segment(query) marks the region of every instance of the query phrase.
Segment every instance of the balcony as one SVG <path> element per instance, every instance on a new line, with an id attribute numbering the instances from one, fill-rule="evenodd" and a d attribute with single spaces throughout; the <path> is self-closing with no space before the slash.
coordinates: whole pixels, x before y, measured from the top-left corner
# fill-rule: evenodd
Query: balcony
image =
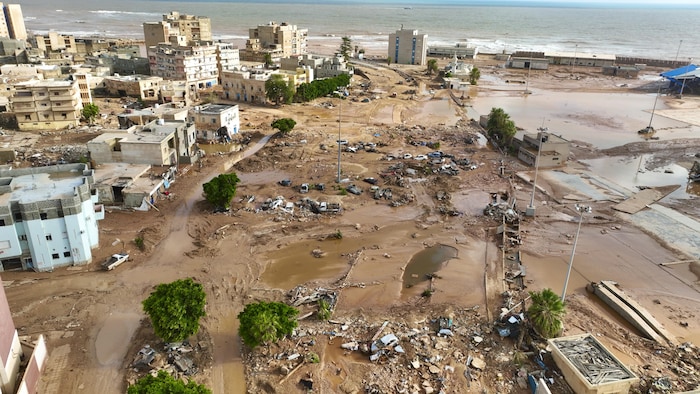
<path id="1" fill-rule="evenodd" d="M 14 96 L 12 97 L 12 101 L 16 103 L 21 102 L 33 102 L 35 99 L 34 95 L 30 92 L 16 92 Z"/>

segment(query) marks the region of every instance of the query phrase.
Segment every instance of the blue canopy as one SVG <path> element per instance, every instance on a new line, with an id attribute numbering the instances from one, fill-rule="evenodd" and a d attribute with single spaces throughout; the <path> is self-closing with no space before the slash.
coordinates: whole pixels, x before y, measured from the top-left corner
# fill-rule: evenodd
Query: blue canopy
<path id="1" fill-rule="evenodd" d="M 670 70 L 666 72 L 659 74 L 663 77 L 670 79 L 675 79 L 675 77 L 694 71 L 698 68 L 698 66 L 693 64 L 691 64 L 676 69 Z"/>

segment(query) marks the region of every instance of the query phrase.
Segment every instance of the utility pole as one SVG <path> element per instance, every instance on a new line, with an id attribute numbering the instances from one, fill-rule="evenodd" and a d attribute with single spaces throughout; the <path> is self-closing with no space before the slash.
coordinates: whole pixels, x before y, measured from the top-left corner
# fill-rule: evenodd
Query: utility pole
<path id="1" fill-rule="evenodd" d="M 341 115 L 342 101 L 342 97 L 341 97 L 339 102 L 338 123 L 338 142 L 337 140 L 338 148 L 338 160 L 337 167 L 338 165 L 337 172 L 337 182 L 340 183 L 341 181 L 341 146 L 342 148 L 341 139 Z"/>
<path id="2" fill-rule="evenodd" d="M 574 259 L 578 238 L 580 233 L 583 215 L 585 213 L 591 213 L 592 211 L 591 207 L 577 204 L 575 206 L 576 210 L 580 213 L 578 226 L 576 234 L 568 267 L 561 298 L 562 303 L 564 303 L 569 280 L 573 265 Z"/>
<path id="3" fill-rule="evenodd" d="M 680 92 L 680 97 L 682 100 L 683 94 L 685 83 L 687 78 L 684 75 Z M 687 66 L 686 67 L 684 74 L 688 73 L 692 64 L 692 58 L 689 58 L 689 62 Z"/>
<path id="4" fill-rule="evenodd" d="M 539 131 L 537 137 L 538 139 L 537 154 L 535 162 L 535 172 L 533 182 L 533 188 L 531 196 L 530 204 L 526 209 L 526 216 L 530 216 L 534 217 L 536 214 L 536 208 L 534 202 L 536 191 L 536 186 L 538 171 L 541 149 L 542 151 L 542 137 L 541 133 L 549 130 L 544 126 L 545 118 L 543 118 L 542 125 L 541 127 L 537 129 Z"/>

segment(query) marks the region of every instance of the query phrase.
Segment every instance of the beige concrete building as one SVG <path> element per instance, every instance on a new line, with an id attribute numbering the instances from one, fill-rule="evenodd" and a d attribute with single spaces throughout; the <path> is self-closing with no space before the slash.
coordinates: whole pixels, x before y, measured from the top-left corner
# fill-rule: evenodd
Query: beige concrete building
<path id="1" fill-rule="evenodd" d="M 199 89 L 209 88 L 217 84 L 219 75 L 217 59 L 217 47 L 213 45 L 179 46 L 164 44 L 160 44 L 149 48 L 149 59 L 151 75 L 161 77 L 168 80 L 185 80 L 196 98 Z"/>
<path id="2" fill-rule="evenodd" d="M 563 165 L 568 158 L 570 150 L 570 142 L 558 136 L 544 132 L 538 132 L 537 135 L 531 134 L 525 134 L 522 141 L 519 145 L 518 152 L 518 158 L 529 165 L 541 167 L 554 167 Z M 539 150 L 539 159 L 537 158 Z"/>
<path id="3" fill-rule="evenodd" d="M 222 74 L 223 99 L 263 105 L 267 102 L 265 90 L 265 83 L 275 71 L 264 69 L 247 69 L 243 71 L 224 71 Z"/>
<path id="4" fill-rule="evenodd" d="M 264 60 L 265 54 L 270 54 L 273 60 L 307 53 L 307 43 L 308 29 L 297 29 L 297 25 L 290 25 L 286 23 L 278 24 L 274 22 L 270 22 L 266 25 L 259 25 L 258 27 L 249 29 L 249 38 L 246 42 L 246 48 L 241 55 L 241 60 L 252 61 L 259 61 Z"/>
<path id="5" fill-rule="evenodd" d="M 163 14 L 163 20 L 158 22 L 145 22 L 143 25 L 146 48 L 163 43 L 173 43 L 173 36 L 181 36 L 182 39 L 174 38 L 175 42 L 182 42 L 183 45 L 194 45 L 198 43 L 211 42 L 212 38 L 211 22 L 209 17 L 186 15 L 174 11 L 169 14 Z"/>
<path id="6" fill-rule="evenodd" d="M 47 35 L 34 35 L 30 40 L 30 42 L 34 48 L 36 48 L 46 54 L 54 52 L 66 53 L 70 53 L 74 54 L 77 53 L 77 47 L 75 37 L 71 35 L 62 35 L 51 30 Z"/>
<path id="7" fill-rule="evenodd" d="M 455 56 L 460 59 L 475 59 L 478 52 L 478 48 L 474 45 L 463 43 L 458 43 L 452 46 L 443 46 L 437 45 L 429 46 L 427 52 L 427 56 L 444 57 L 450 57 L 450 58 Z"/>
<path id="8" fill-rule="evenodd" d="M 295 56 L 288 58 L 284 58 L 280 60 L 280 69 L 285 70 L 295 70 L 300 67 L 306 68 L 314 71 L 310 75 L 309 82 L 319 78 L 328 78 L 337 76 L 343 74 L 353 75 L 354 71 L 353 67 L 348 64 L 342 55 L 338 54 L 332 57 L 314 55 L 310 54 L 305 55 Z"/>
<path id="9" fill-rule="evenodd" d="M 23 16 L 20 4 L 6 4 L 0 3 L 3 13 L 0 23 L 0 37 L 8 37 L 14 39 L 23 40 L 27 40 L 27 34 Z"/>
<path id="10" fill-rule="evenodd" d="M 83 71 L 75 73 L 71 75 L 72 79 L 77 82 L 78 86 L 79 93 L 83 104 L 92 103 L 92 91 L 95 87 L 95 83 L 90 73 L 87 72 Z"/>
<path id="11" fill-rule="evenodd" d="M 426 65 L 427 41 L 427 34 L 418 34 L 417 30 L 404 29 L 402 25 L 401 29 L 389 35 L 388 58 L 394 63 L 401 64 Z"/>
<path id="12" fill-rule="evenodd" d="M 21 130 L 60 129 L 79 125 L 83 103 L 77 81 L 33 81 L 16 85 L 14 94 L 11 100 L 17 122 Z"/>
<path id="13" fill-rule="evenodd" d="M 109 77 L 105 77 L 104 82 L 107 93 L 114 96 L 123 97 L 127 96 L 132 97 L 146 101 L 157 101 L 159 98 L 160 88 L 163 78 L 155 76 L 138 75 L 120 76 L 117 75 Z"/>
<path id="14" fill-rule="evenodd" d="M 190 89 L 186 81 L 180 81 L 162 80 L 160 87 L 160 104 L 166 104 L 171 103 L 176 105 L 185 106 L 190 106 L 194 104 L 194 99 L 193 94 L 190 93 Z"/>
<path id="15" fill-rule="evenodd" d="M 90 157 L 96 164 L 113 163 L 144 164 L 163 166 L 177 165 L 182 157 L 186 157 L 188 162 L 196 161 L 191 159 L 195 154 L 196 133 L 194 125 L 179 121 L 167 121 L 158 119 L 141 126 L 134 126 L 126 130 L 118 130 L 108 131 L 88 142 L 87 145 Z"/>
<path id="16" fill-rule="evenodd" d="M 190 109 L 189 114 L 189 121 L 195 125 L 197 132 L 197 138 L 203 140 L 210 141 L 222 139 L 226 140 L 230 139 L 233 135 L 238 133 L 240 128 L 239 107 L 236 105 L 208 104 L 201 106 L 196 106 Z"/>

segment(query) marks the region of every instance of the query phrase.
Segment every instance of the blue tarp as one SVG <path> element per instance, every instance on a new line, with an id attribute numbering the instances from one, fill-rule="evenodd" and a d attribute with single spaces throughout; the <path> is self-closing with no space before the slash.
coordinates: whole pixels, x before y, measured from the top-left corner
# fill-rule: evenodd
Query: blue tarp
<path id="1" fill-rule="evenodd" d="M 694 71 L 698 68 L 698 66 L 693 64 L 688 65 L 659 74 L 663 77 L 670 79 L 674 79 L 678 76 L 684 74 Z"/>

